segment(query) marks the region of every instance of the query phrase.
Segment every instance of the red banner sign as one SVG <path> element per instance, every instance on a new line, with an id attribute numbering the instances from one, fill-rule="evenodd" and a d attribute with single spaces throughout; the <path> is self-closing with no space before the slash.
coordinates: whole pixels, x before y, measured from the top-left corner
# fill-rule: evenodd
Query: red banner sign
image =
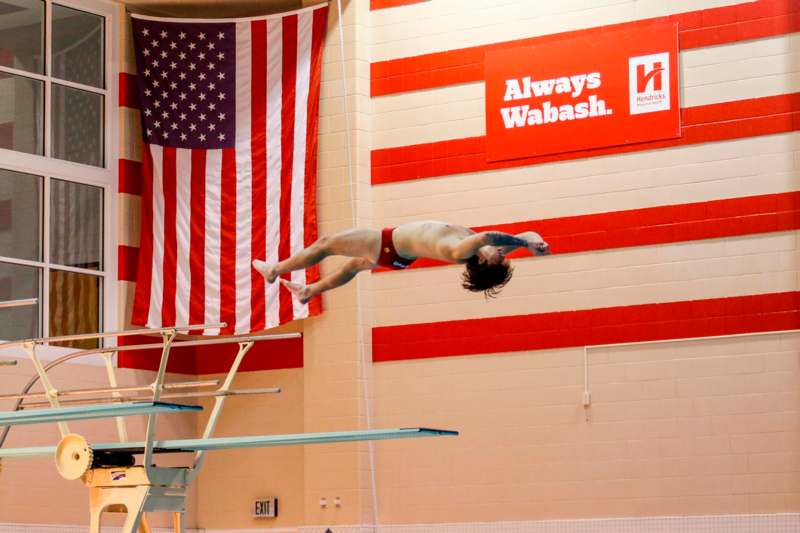
<path id="1" fill-rule="evenodd" d="M 670 23 L 547 43 L 535 46 L 486 53 L 486 120 L 488 160 L 495 161 L 680 137 L 680 123 L 678 92 L 678 28 L 676 23 Z"/>

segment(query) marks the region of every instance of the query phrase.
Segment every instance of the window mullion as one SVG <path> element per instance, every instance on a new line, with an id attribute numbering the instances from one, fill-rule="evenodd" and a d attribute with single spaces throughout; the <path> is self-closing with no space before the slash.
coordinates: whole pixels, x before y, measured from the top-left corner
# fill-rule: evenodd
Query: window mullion
<path id="1" fill-rule="evenodd" d="M 42 317 L 41 329 L 43 338 L 49 336 L 50 282 L 49 268 L 50 258 L 50 191 L 51 187 L 50 180 L 50 176 L 46 175 L 43 178 L 44 182 L 43 193 L 43 244 L 42 257 L 44 264 L 42 271 L 42 277 L 40 301 L 41 305 Z"/>
<path id="2" fill-rule="evenodd" d="M 51 120 L 51 112 L 52 104 L 51 100 L 52 90 L 51 74 L 52 64 L 52 5 L 50 0 L 45 1 L 45 20 L 44 26 L 45 38 L 44 71 L 46 76 L 44 90 L 44 112 L 42 117 L 44 128 L 44 148 L 43 152 L 45 157 L 51 157 L 51 139 L 52 135 Z"/>

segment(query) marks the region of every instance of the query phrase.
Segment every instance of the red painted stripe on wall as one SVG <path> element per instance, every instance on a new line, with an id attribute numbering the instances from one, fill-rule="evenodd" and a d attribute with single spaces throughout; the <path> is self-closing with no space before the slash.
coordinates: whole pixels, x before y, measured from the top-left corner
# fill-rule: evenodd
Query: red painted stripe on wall
<path id="1" fill-rule="evenodd" d="M 140 106 L 136 84 L 136 79 L 135 74 L 120 72 L 119 77 L 119 106 L 136 109 L 140 109 Z"/>
<path id="2" fill-rule="evenodd" d="M 119 176 L 118 181 L 120 193 L 124 193 L 138 195 L 142 195 L 142 167 L 141 162 L 125 159 L 119 159 L 118 164 L 118 170 Z"/>
<path id="3" fill-rule="evenodd" d="M 139 248 L 125 245 L 118 245 L 118 280 L 135 282 L 138 268 L 138 264 Z"/>
<path id="4" fill-rule="evenodd" d="M 170 358 L 167 369 L 169 372 L 194 375 L 220 373 L 227 372 L 237 352 L 238 346 L 234 343 L 229 345 L 219 345 L 200 347 L 173 348 L 170 353 Z M 246 372 L 298 368 L 303 368 L 303 338 L 256 342 L 245 357 L 239 371 Z M 157 370 L 160 361 L 161 350 L 149 349 L 118 353 L 118 363 L 120 368 L 148 370 Z M 161 338 L 142 336 L 120 337 L 120 345 L 134 345 L 159 343 Z"/>
<path id="5" fill-rule="evenodd" d="M 800 291 L 736 297 L 637 305 L 559 312 L 384 327 L 372 329 L 373 361 L 378 362 L 480 354 L 486 354 L 658 340 L 747 333 L 800 328 Z"/>
<path id="6" fill-rule="evenodd" d="M 371 63 L 371 96 L 377 96 L 484 80 L 484 56 L 488 51 L 540 44 L 545 42 L 578 37 L 600 32 L 608 32 L 668 22 L 678 22 L 681 50 L 761 38 L 800 31 L 800 3 L 795 0 L 760 0 L 735 5 L 695 11 L 660 17 L 509 41 Z"/>
<path id="7" fill-rule="evenodd" d="M 376 10 L 389 8 L 420 3 L 425 2 L 430 0 L 370 0 L 370 10 Z"/>
<path id="8" fill-rule="evenodd" d="M 514 234 L 536 230 L 550 244 L 553 254 L 561 254 L 680 242 L 800 229 L 800 191 L 683 204 L 520 222 L 472 228 L 476 231 L 495 230 Z M 422 258 L 416 261 L 410 268 L 423 268 L 443 265 L 447 263 Z M 530 256 L 530 252 L 518 250 L 508 256 L 512 258 Z M 375 272 L 384 272 L 390 269 L 381 268 Z"/>
<path id="9" fill-rule="evenodd" d="M 486 158 L 485 137 L 474 137 L 375 150 L 371 151 L 372 183 L 378 184 L 481 171 L 533 165 L 557 161 L 579 159 L 591 157 L 713 142 L 796 131 L 800 128 L 800 93 L 782 95 L 735 101 L 683 109 L 681 138 L 667 140 L 586 150 L 489 163 Z"/>

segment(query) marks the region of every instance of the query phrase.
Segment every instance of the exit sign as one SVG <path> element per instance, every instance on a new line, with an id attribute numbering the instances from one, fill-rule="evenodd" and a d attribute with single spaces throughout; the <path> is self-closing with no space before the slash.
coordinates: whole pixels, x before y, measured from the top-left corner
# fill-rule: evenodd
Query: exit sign
<path id="1" fill-rule="evenodd" d="M 278 512 L 278 502 L 277 498 L 271 498 L 269 499 L 259 499 L 254 501 L 252 508 L 252 516 L 256 518 L 272 518 L 277 516 Z"/>

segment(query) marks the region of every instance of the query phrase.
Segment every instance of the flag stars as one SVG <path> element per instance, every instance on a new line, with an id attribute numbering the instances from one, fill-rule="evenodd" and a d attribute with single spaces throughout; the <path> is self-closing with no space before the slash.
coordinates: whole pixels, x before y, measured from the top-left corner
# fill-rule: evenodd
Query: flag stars
<path id="1" fill-rule="evenodd" d="M 153 102 L 153 106 L 156 108 L 159 108 L 160 106 L 160 101 L 156 100 Z"/>
<path id="2" fill-rule="evenodd" d="M 172 130 L 174 130 L 178 129 L 178 124 L 173 122 L 170 126 Z"/>
<path id="3" fill-rule="evenodd" d="M 208 128 L 210 131 L 214 131 L 215 129 L 215 124 L 213 123 L 209 123 Z"/>
<path id="4" fill-rule="evenodd" d="M 198 76 L 198 77 L 201 81 L 206 79 L 206 74 L 204 73 L 200 73 Z"/>
<path id="5" fill-rule="evenodd" d="M 195 131 L 197 128 L 195 124 L 193 122 L 191 125 L 190 123 L 189 130 L 191 131 Z"/>
<path id="6" fill-rule="evenodd" d="M 168 34 L 166 30 L 162 30 L 160 33 L 161 38 L 167 38 Z"/>
<path id="7" fill-rule="evenodd" d="M 164 77 L 164 79 L 168 77 L 168 75 L 167 71 L 162 71 L 160 74 L 163 79 Z"/>
<path id="8" fill-rule="evenodd" d="M 166 100 L 168 96 L 168 95 L 167 91 L 162 91 L 161 94 L 161 98 Z"/>
<path id="9" fill-rule="evenodd" d="M 198 54 L 198 58 L 201 60 L 205 60 L 205 53 L 201 52 Z"/>
<path id="10" fill-rule="evenodd" d="M 202 142 L 203 142 L 207 139 L 206 138 L 205 134 L 200 134 L 199 136 L 199 140 Z"/>
<path id="11" fill-rule="evenodd" d="M 211 62 L 208 65 L 208 69 L 210 70 L 214 70 L 216 66 L 215 63 Z"/>
<path id="12" fill-rule="evenodd" d="M 180 113 L 179 117 L 181 121 L 182 121 L 186 120 L 187 116 L 186 113 Z"/>
<path id="13" fill-rule="evenodd" d="M 196 70 L 196 64 L 194 63 L 190 63 L 189 65 L 189 69 L 192 71 Z"/>
<path id="14" fill-rule="evenodd" d="M 222 101 L 223 100 L 225 100 L 225 93 L 220 92 L 218 95 L 218 99 Z"/>
<path id="15" fill-rule="evenodd" d="M 214 111 L 216 108 L 216 104 L 214 102 L 210 102 L 208 105 L 209 109 L 212 111 Z"/>
<path id="16" fill-rule="evenodd" d="M 201 32 L 198 36 L 198 39 L 202 41 L 203 39 L 204 41 L 206 37 L 205 33 Z"/>
<path id="17" fill-rule="evenodd" d="M 194 50 L 196 48 L 196 44 L 194 42 L 190 42 L 188 46 L 189 50 Z"/>
<path id="18" fill-rule="evenodd" d="M 152 82 L 153 87 L 159 87 L 159 81 L 157 79 L 153 79 Z"/>
<path id="19" fill-rule="evenodd" d="M 173 90 L 177 89 L 177 83 L 173 81 L 173 82 L 170 83 L 170 88 Z"/>
<path id="20" fill-rule="evenodd" d="M 223 72 L 219 72 L 217 76 L 219 80 L 224 80 L 225 78 L 225 73 Z"/>
<path id="21" fill-rule="evenodd" d="M 161 123 L 159 122 L 161 121 L 156 120 L 153 124 L 155 128 L 160 128 Z"/>
<path id="22" fill-rule="evenodd" d="M 145 116 L 151 116 L 152 112 L 149 108 L 147 109 L 145 109 L 144 114 L 145 112 Z"/>
<path id="23" fill-rule="evenodd" d="M 205 121 L 206 119 L 206 115 L 202 113 L 199 116 L 199 120 L 201 121 Z"/>
<path id="24" fill-rule="evenodd" d="M 198 95 L 198 99 L 201 101 L 203 101 L 207 98 L 206 97 L 205 93 L 201 93 Z"/>
<path id="25" fill-rule="evenodd" d="M 165 51 L 163 51 L 160 53 L 160 57 L 163 59 L 165 59 L 168 55 L 169 54 Z"/>
<path id="26" fill-rule="evenodd" d="M 173 110 L 177 110 L 178 106 L 179 105 L 175 102 L 173 102 L 170 104 L 170 108 Z"/>
<path id="27" fill-rule="evenodd" d="M 148 57 L 150 54 L 150 50 L 146 48 L 142 50 L 142 53 L 144 57 Z"/>
<path id="28" fill-rule="evenodd" d="M 218 116 L 220 121 L 224 121 L 226 117 L 226 114 L 224 113 L 220 113 Z"/>
<path id="29" fill-rule="evenodd" d="M 148 88 L 144 90 L 145 94 L 148 97 L 152 95 L 152 91 Z"/>
<path id="30" fill-rule="evenodd" d="M 215 48 L 215 46 L 213 42 L 209 42 L 208 47 L 209 50 L 214 50 Z"/>
<path id="31" fill-rule="evenodd" d="M 184 72 L 180 72 L 179 75 L 179 79 L 183 80 L 186 79 L 186 73 Z"/>
<path id="32" fill-rule="evenodd" d="M 224 133 L 220 133 L 218 136 L 219 141 L 224 141 L 226 136 Z"/>
<path id="33" fill-rule="evenodd" d="M 213 91 L 215 89 L 216 85 L 216 84 L 212 82 L 213 83 L 209 83 L 208 89 L 210 90 L 208 91 Z"/>
<path id="34" fill-rule="evenodd" d="M 169 134 L 169 132 L 165 131 L 163 131 L 162 135 L 164 139 L 168 138 Z"/>
<path id="35" fill-rule="evenodd" d="M 221 61 L 224 59 L 225 55 L 223 52 L 219 52 L 217 55 L 217 59 Z"/>
<path id="36" fill-rule="evenodd" d="M 145 69 L 144 71 L 144 75 L 147 77 L 148 77 L 152 74 L 151 73 L 150 69 Z"/>
<path id="37" fill-rule="evenodd" d="M 177 47 L 177 42 L 176 44 L 173 40 L 169 45 L 171 49 L 176 49 Z"/>
<path id="38" fill-rule="evenodd" d="M 189 107 L 191 111 L 195 111 L 197 107 L 198 106 L 194 103 L 191 103 Z"/>
<path id="39" fill-rule="evenodd" d="M 189 85 L 190 90 L 192 90 L 192 91 L 196 89 L 196 84 L 192 82 Z"/>
<path id="40" fill-rule="evenodd" d="M 186 100 L 187 96 L 186 93 L 183 92 L 179 94 L 179 98 L 182 100 Z"/>
<path id="41" fill-rule="evenodd" d="M 154 48 L 159 46 L 159 42 L 155 39 L 151 41 L 151 46 Z"/>
<path id="42" fill-rule="evenodd" d="M 165 120 L 169 117 L 169 113 L 167 111 L 163 111 L 161 114 L 162 119 L 166 119 Z"/>
<path id="43" fill-rule="evenodd" d="M 225 36 L 224 32 L 220 32 L 217 34 L 217 38 L 220 40 L 222 40 L 226 37 Z"/>
<path id="44" fill-rule="evenodd" d="M 141 34 L 146 37 L 149 36 L 149 29 L 147 28 L 143 28 Z"/>
<path id="45" fill-rule="evenodd" d="M 186 141 L 187 137 L 188 136 L 184 133 L 181 133 L 180 136 L 181 141 Z"/>
<path id="46" fill-rule="evenodd" d="M 174 70 L 175 69 L 177 68 L 177 63 L 173 61 L 173 62 L 170 63 L 170 68 Z"/>
<path id="47" fill-rule="evenodd" d="M 159 61 L 156 59 L 151 62 L 151 64 L 154 68 L 159 66 Z"/>
<path id="48" fill-rule="evenodd" d="M 148 137 L 152 136 L 152 131 L 151 129 L 147 129 L 146 132 Z"/>
<path id="49" fill-rule="evenodd" d="M 181 39 L 185 39 L 186 37 L 186 33 L 184 32 L 180 32 L 179 34 L 179 38 Z"/>

